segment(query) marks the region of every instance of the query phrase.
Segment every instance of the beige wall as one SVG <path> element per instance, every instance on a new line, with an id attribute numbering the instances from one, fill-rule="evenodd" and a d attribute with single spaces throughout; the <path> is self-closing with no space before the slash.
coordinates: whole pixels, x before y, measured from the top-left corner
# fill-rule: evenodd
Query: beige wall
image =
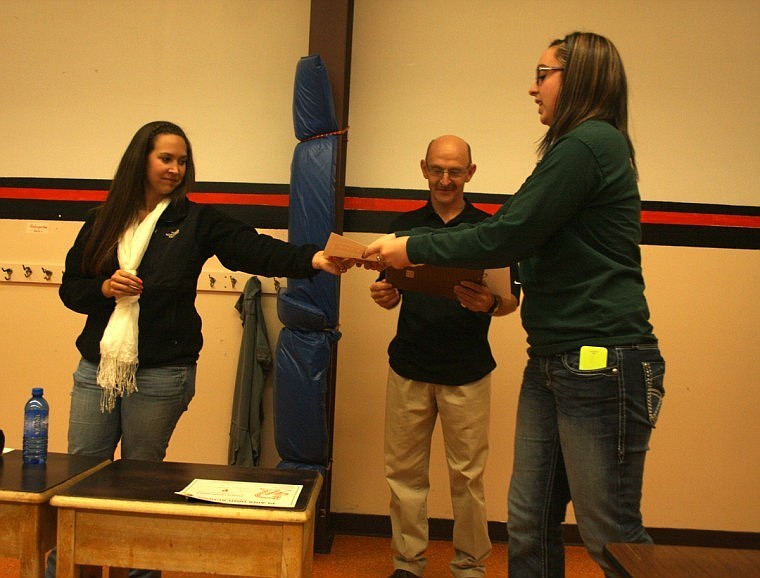
<path id="1" fill-rule="evenodd" d="M 756 205 L 760 188 L 755 137 L 760 119 L 751 97 L 760 93 L 760 78 L 750 68 L 760 25 L 760 9 L 754 0 L 579 1 L 564 3 L 536 1 L 356 0 L 347 177 L 348 186 L 421 188 L 418 162 L 430 137 L 449 131 L 469 139 L 479 168 L 470 191 L 513 193 L 535 164 L 534 146 L 542 131 L 527 89 L 539 54 L 550 40 L 578 28 L 610 35 L 625 57 L 631 88 L 632 126 L 640 163 L 642 195 L 646 200 Z M 0 0 L 0 74 L 6 88 L 0 92 L 0 177 L 109 178 L 133 130 L 148 120 L 167 118 L 185 126 L 193 142 L 199 180 L 287 183 L 294 141 L 291 117 L 293 69 L 308 47 L 308 0 L 129 2 Z M 754 381 L 760 259 L 757 251 L 644 246 L 643 258 L 653 321 L 668 363 L 666 403 L 651 445 L 644 504 L 646 522 L 654 527 L 760 531 L 760 462 L 754 449 L 760 405 Z M 387 343 L 394 333 L 396 314 L 374 307 L 367 294 L 373 273 L 356 270 L 343 277 L 337 387 L 332 508 L 341 513 L 386 514 L 387 492 L 382 473 L 382 426 Z M 21 444 L 21 409 L 32 385 L 43 385 L 52 407 L 51 450 L 65 452 L 68 394 L 77 357 L 73 342 L 84 320 L 59 304 L 55 284 L 0 283 L 0 423 L 11 447 Z M 234 292 L 202 291 L 198 298 L 206 342 L 199 365 L 198 394 L 171 441 L 169 460 L 225 463 L 230 404 L 241 333 Z M 525 338 L 516 315 L 494 321 L 491 336 L 499 365 L 495 373 L 487 494 L 491 520 L 505 520 L 515 402 L 525 353 Z M 0 263 L 61 264 L 80 223 L 0 220 Z M 435 441 L 430 516 L 451 517 L 440 440 Z M 278 463 L 271 432 L 271 391 L 267 390 L 264 466 Z M 279 331 L 272 294 L 263 297 L 272 343 Z M 375 235 L 351 233 L 363 243 Z"/>

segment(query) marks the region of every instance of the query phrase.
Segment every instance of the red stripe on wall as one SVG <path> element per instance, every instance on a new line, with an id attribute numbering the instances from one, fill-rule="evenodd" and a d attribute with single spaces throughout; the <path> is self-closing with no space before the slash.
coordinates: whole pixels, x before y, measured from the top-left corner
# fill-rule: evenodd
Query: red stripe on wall
<path id="1" fill-rule="evenodd" d="M 656 211 L 642 211 L 641 223 L 652 224 L 730 227 L 749 228 L 760 228 L 760 216 L 742 215 Z M 349 210 L 392 212 L 404 212 L 418 208 L 426 203 L 426 201 L 397 199 L 345 197 L 345 208 Z M 502 205 L 498 203 L 485 203 L 473 202 L 474 207 L 493 215 Z"/>
<path id="2" fill-rule="evenodd" d="M 487 203 L 483 203 L 473 202 L 473 206 L 479 209 L 492 215 L 503 205 L 501 204 Z"/>
<path id="3" fill-rule="evenodd" d="M 64 189 L 23 188 L 0 187 L 0 198 L 5 199 L 64 201 L 102 202 L 106 198 L 107 191 Z M 200 203 L 235 205 L 289 206 L 289 195 L 265 194 L 213 193 L 205 192 L 195 192 L 188 195 L 190 199 Z"/>
<path id="4" fill-rule="evenodd" d="M 401 199 L 375 198 L 351 197 L 345 197 L 344 204 L 344 209 L 349 210 L 387 212 L 405 212 L 417 209 L 425 205 L 427 200 Z"/>
<path id="5" fill-rule="evenodd" d="M 756 216 L 746 215 L 714 214 L 689 213 L 658 211 L 642 211 L 642 215 L 641 219 L 642 223 L 653 224 L 684 225 L 754 228 L 760 228 L 760 217 Z"/>
<path id="6" fill-rule="evenodd" d="M 198 192 L 188 193 L 188 197 L 195 202 L 209 204 L 236 205 L 256 205 L 285 207 L 289 206 L 289 195 L 265 194 L 216 193 Z"/>
<path id="7" fill-rule="evenodd" d="M 756 229 L 760 227 L 760 216 L 666 211 L 651 211 L 643 210 L 641 218 L 642 223 L 651 224 L 746 228 Z M 6 187 L 0 187 L 0 199 L 37 200 L 71 202 L 102 202 L 105 198 L 107 191 L 101 190 L 61 189 Z M 289 196 L 282 194 L 262 194 L 207 192 L 195 192 L 188 195 L 193 201 L 210 204 L 285 207 L 289 206 Z M 424 206 L 426 200 L 359 197 L 345 197 L 344 206 L 345 210 L 403 213 Z M 483 203 L 477 202 L 473 205 L 490 214 L 496 213 L 502 203 Z"/>
<path id="8" fill-rule="evenodd" d="M 760 217 L 748 215 L 739 215 L 704 213 L 672 212 L 662 211 L 649 211 L 643 210 L 641 216 L 641 222 L 645 224 L 656 224 L 702 226 L 732 227 L 745 228 L 760 228 Z M 474 206 L 493 215 L 501 205 L 481 203 L 473 203 Z"/>
<path id="9" fill-rule="evenodd" d="M 100 202 L 105 199 L 107 191 L 105 190 L 100 191 L 92 190 L 66 189 L 24 188 L 0 187 L 0 198 L 7 199 L 34 200 L 63 201 L 79 201 Z"/>
<path id="10" fill-rule="evenodd" d="M 760 228 L 760 216 L 741 215 L 655 211 L 642 211 L 641 223 L 652 224 L 730 227 L 749 228 Z M 426 201 L 397 199 L 345 197 L 345 209 L 350 210 L 392 212 L 404 212 L 418 208 L 425 204 Z M 498 203 L 484 203 L 474 202 L 473 206 L 493 215 L 502 205 Z"/>

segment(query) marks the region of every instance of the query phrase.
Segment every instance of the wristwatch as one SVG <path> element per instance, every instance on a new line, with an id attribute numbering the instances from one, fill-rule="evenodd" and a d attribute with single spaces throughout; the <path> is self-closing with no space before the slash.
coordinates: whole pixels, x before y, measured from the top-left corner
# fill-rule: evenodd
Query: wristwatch
<path id="1" fill-rule="evenodd" d="M 501 305 L 501 297 L 497 295 L 493 295 L 494 300 L 493 304 L 488 311 L 485 312 L 490 316 L 493 316 L 499 309 Z"/>

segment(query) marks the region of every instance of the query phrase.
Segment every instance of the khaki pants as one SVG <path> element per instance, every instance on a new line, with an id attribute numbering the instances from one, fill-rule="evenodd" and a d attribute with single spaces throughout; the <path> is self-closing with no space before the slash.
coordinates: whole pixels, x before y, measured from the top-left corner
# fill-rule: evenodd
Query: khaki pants
<path id="1" fill-rule="evenodd" d="M 429 489 L 429 466 L 431 439 L 437 417 L 440 416 L 448 469 L 454 520 L 453 543 L 455 555 L 450 565 L 453 575 L 459 578 L 471 578 L 485 575 L 484 561 L 490 553 L 491 545 L 488 533 L 484 491 L 483 472 L 487 461 L 490 408 L 490 374 L 478 381 L 460 386 L 447 386 L 409 380 L 389 370 L 386 401 L 385 442 L 385 475 L 391 491 L 390 512 L 395 568 L 407 570 L 421 576 L 426 565 L 425 553 L 428 543 L 427 497 Z"/>

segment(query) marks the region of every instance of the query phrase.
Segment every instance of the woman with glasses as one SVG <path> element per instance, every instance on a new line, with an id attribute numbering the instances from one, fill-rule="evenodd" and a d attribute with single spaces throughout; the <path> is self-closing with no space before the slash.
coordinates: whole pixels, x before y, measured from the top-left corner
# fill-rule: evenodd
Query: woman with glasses
<path id="1" fill-rule="evenodd" d="M 601 35 L 577 32 L 555 41 L 541 54 L 529 93 L 537 105 L 540 122 L 549 128 L 538 147 L 539 163 L 518 191 L 490 218 L 477 224 L 441 230 L 414 229 L 409 233 L 384 236 L 367 248 L 379 266 L 402 267 L 421 263 L 482 268 L 501 267 L 518 260 L 524 296 L 521 314 L 530 347 L 518 404 L 513 470 L 508 499 L 509 576 L 564 576 L 564 552 L 561 527 L 568 502 L 572 499 L 578 529 L 591 555 L 607 574 L 614 574 L 603 556 L 604 545 L 613 542 L 652 542 L 643 526 L 640 506 L 645 456 L 662 401 L 665 366 L 649 318 L 640 259 L 640 204 L 634 150 L 628 133 L 627 82 L 622 62 L 614 45 Z"/>

